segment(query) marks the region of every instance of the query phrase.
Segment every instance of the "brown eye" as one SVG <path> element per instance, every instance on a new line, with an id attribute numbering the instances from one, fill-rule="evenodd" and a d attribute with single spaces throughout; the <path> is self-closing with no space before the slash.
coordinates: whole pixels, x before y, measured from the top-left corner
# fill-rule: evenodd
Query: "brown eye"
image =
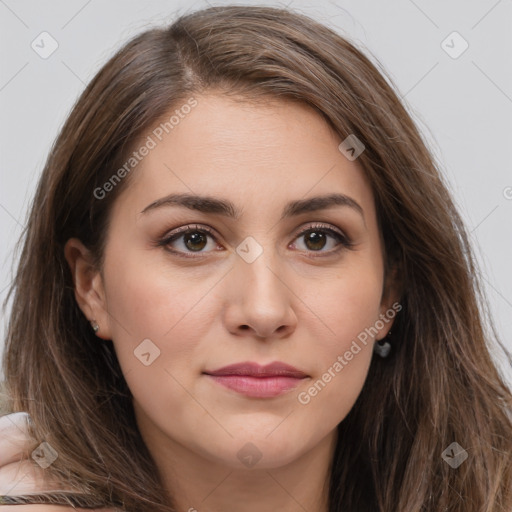
<path id="1" fill-rule="evenodd" d="M 163 246 L 169 251 L 181 256 L 188 257 L 193 257 L 186 254 L 211 252 L 206 250 L 205 250 L 208 244 L 208 239 L 211 238 L 215 243 L 216 239 L 211 230 L 203 227 L 202 228 L 191 226 L 184 226 L 166 236 L 158 242 L 157 246 Z M 213 244 L 214 248 L 216 245 L 214 242 Z"/>
<path id="2" fill-rule="evenodd" d="M 201 232 L 193 231 L 195 232 L 190 232 L 180 235 L 183 236 L 184 245 L 189 249 L 193 251 L 199 250 L 199 251 L 203 249 L 206 245 L 207 241 L 207 235 Z"/>
<path id="3" fill-rule="evenodd" d="M 304 238 L 305 251 L 327 253 L 337 252 L 336 246 L 340 245 L 343 247 L 348 248 L 352 245 L 349 239 L 343 234 L 330 228 L 322 226 L 312 226 L 302 231 L 297 235 L 296 239 Z M 338 243 L 334 245 L 334 249 L 321 250 L 329 245 L 329 239 L 337 241 Z M 302 251 L 301 247 L 298 248 Z M 333 245 L 331 241 L 331 246 Z"/>
<path id="4" fill-rule="evenodd" d="M 327 240 L 327 236 L 325 233 L 318 231 L 311 231 L 305 235 L 305 245 L 310 249 L 315 251 L 320 250 L 326 245 Z"/>

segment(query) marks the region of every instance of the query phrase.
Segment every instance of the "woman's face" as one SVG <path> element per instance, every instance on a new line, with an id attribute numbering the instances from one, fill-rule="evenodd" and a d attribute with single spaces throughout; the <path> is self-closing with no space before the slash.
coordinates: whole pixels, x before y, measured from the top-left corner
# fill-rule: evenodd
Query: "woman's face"
<path id="1" fill-rule="evenodd" d="M 383 256 L 372 192 L 359 164 L 346 158 L 338 148 L 341 140 L 317 113 L 305 106 L 284 102 L 240 103 L 213 93 L 196 97 L 197 105 L 159 139 L 150 131 L 139 140 L 142 147 L 151 137 L 155 144 L 131 172 L 131 182 L 114 203 L 102 272 L 94 279 L 98 300 L 89 302 L 89 314 L 100 324 L 99 336 L 112 339 L 123 372 L 132 393 L 139 427 L 149 445 L 169 447 L 235 468 L 257 464 L 259 468 L 275 468 L 291 462 L 332 436 L 355 402 L 367 376 L 374 340 L 385 336 L 392 322 L 380 322 L 393 301 L 383 299 Z M 248 375 L 247 369 L 227 370 L 223 377 L 211 375 L 218 369 L 240 363 L 263 365 L 276 362 L 290 365 L 302 373 L 257 377 Z M 177 202 L 170 199 L 179 194 L 204 198 Z M 339 200 L 323 205 L 317 198 L 336 194 Z M 172 239 L 178 227 L 191 230 Z"/>

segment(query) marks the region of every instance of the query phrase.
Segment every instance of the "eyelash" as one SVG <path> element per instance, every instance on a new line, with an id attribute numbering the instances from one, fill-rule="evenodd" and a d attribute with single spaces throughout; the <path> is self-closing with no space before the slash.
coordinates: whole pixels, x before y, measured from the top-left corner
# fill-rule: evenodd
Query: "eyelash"
<path id="1" fill-rule="evenodd" d="M 198 256 L 190 256 L 185 254 L 195 254 L 192 252 L 186 253 L 169 248 L 168 245 L 178 239 L 185 234 L 197 232 L 208 235 L 217 243 L 217 239 L 213 231 L 205 226 L 201 227 L 197 225 L 188 225 L 180 228 L 158 240 L 155 245 L 159 247 L 165 247 L 166 250 L 180 257 L 187 258 L 201 258 L 201 252 L 196 253 Z M 295 235 L 294 240 L 311 232 L 318 232 L 326 234 L 338 240 L 340 247 L 327 251 L 308 251 L 313 253 L 320 252 L 324 252 L 329 256 L 336 254 L 344 249 L 351 249 L 353 245 L 352 241 L 344 234 L 333 229 L 320 224 L 315 224 L 304 229 Z M 315 258 L 324 256 L 309 256 Z"/>

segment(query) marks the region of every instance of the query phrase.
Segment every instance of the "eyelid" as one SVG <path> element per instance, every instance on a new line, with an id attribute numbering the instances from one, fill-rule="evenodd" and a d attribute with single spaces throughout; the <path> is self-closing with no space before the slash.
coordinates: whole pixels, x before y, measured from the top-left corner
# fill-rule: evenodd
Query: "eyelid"
<path id="1" fill-rule="evenodd" d="M 318 222 L 299 229 L 294 236 L 295 238 L 307 232 L 317 230 L 324 230 L 328 232 L 332 232 L 336 234 L 344 239 L 348 241 L 348 236 L 344 232 L 337 228 L 331 225 Z"/>

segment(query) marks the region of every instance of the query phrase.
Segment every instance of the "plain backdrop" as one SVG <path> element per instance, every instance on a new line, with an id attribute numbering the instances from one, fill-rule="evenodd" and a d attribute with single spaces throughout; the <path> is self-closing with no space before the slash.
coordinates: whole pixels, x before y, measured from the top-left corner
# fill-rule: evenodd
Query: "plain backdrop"
<path id="1" fill-rule="evenodd" d="M 439 162 L 466 223 L 482 270 L 490 308 L 503 343 L 512 351 L 512 174 L 510 149 L 512 144 L 512 2 L 508 0 L 460 0 L 442 1 L 410 0 L 296 1 L 286 3 L 269 1 L 257 4 L 293 8 L 326 24 L 354 42 L 375 63 L 380 62 L 395 84 L 399 93 Z M 123 43 L 144 29 L 170 23 L 180 14 L 211 5 L 225 5 L 233 2 L 205 1 L 188 2 L 165 0 L 57 0 L 41 2 L 37 0 L 0 0 L 0 264 L 0 301 L 4 301 L 15 262 L 14 245 L 24 226 L 29 203 L 52 142 L 75 100 L 102 65 Z M 512 372 L 496 351 L 498 364 L 512 385 Z M 0 350 L 5 336 L 6 317 L 0 319 Z M 52 45 L 58 48 L 49 56 L 43 55 L 52 49 Z M 257 2 L 236 2 L 247 6 Z"/>

